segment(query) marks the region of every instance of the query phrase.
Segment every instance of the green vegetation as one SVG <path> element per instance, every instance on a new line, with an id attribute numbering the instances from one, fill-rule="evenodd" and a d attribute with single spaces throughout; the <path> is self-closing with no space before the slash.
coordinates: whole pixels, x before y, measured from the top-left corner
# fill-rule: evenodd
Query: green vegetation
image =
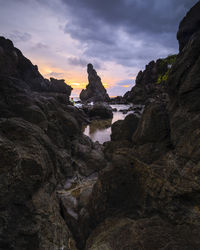
<path id="1" fill-rule="evenodd" d="M 163 65 L 165 63 L 167 63 L 168 67 L 168 70 L 163 74 L 158 76 L 157 82 L 155 83 L 159 84 L 163 82 L 166 82 L 168 77 L 169 72 L 171 67 L 176 61 L 177 55 L 169 55 L 168 57 L 162 60 Z"/>
<path id="2" fill-rule="evenodd" d="M 173 65 L 176 61 L 177 55 L 175 54 L 173 55 L 169 55 L 167 58 L 163 59 L 165 63 L 166 61 L 168 64 L 169 65 Z"/>

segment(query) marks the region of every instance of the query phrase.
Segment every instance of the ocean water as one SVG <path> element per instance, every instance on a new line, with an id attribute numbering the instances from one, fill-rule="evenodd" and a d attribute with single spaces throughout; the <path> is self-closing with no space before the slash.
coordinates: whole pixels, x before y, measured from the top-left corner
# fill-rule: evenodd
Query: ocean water
<path id="1" fill-rule="evenodd" d="M 103 143 L 107 141 L 110 141 L 111 130 L 111 126 L 114 122 L 118 120 L 122 120 L 129 114 L 133 112 L 133 111 L 128 112 L 127 114 L 123 114 L 122 112 L 119 112 L 119 110 L 125 110 L 129 108 L 131 106 L 129 105 L 111 105 L 112 108 L 116 108 L 117 110 L 117 112 L 113 112 L 113 117 L 112 119 L 104 120 L 95 120 L 90 123 L 92 124 L 90 124 L 85 127 L 84 128 L 84 134 L 90 137 L 94 142 L 97 141 L 100 143 Z"/>

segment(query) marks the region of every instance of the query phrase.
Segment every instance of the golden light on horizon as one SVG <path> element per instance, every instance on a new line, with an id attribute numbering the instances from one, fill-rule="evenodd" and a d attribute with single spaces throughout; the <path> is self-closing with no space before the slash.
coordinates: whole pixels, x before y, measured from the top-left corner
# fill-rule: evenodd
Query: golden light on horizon
<path id="1" fill-rule="evenodd" d="M 122 85 L 122 87 L 129 88 L 131 86 L 129 85 Z"/>
<path id="2" fill-rule="evenodd" d="M 108 84 L 104 82 L 102 83 L 105 88 L 108 88 Z"/>
<path id="3" fill-rule="evenodd" d="M 42 62 L 38 59 L 39 70 L 41 74 L 45 77 L 49 79 L 51 77 L 58 79 L 64 79 L 66 84 L 71 86 L 73 89 L 73 94 L 78 96 L 80 92 L 83 88 L 84 90 L 88 84 L 88 80 L 86 71 L 81 72 L 74 69 L 73 68 L 69 71 L 59 67 L 53 67 L 55 66 L 50 65 L 46 62 Z M 102 82 L 103 86 L 108 90 L 116 86 L 117 88 L 117 83 L 123 79 L 119 79 L 116 77 L 104 76 Z M 128 88 L 132 85 L 126 84 L 125 84 L 121 87 Z M 136 78 L 133 75 L 132 79 Z"/>
<path id="4" fill-rule="evenodd" d="M 83 83 L 75 82 L 69 82 L 71 81 L 67 82 L 67 80 L 64 81 L 74 89 L 80 89 L 78 90 L 82 89 L 86 89 L 85 88 L 87 84 Z"/>

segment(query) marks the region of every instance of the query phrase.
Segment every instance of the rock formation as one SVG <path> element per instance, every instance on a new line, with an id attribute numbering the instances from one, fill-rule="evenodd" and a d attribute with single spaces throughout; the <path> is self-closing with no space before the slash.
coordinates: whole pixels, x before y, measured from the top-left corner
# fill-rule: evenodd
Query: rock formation
<path id="1" fill-rule="evenodd" d="M 106 166 L 102 150 L 98 143 L 94 145 L 91 140 L 82 134 L 82 125 L 87 118 L 83 111 L 67 104 L 72 87 L 67 86 L 63 80 L 52 79 L 49 81 L 43 78 L 36 67 L 29 60 L 25 58 L 19 50 L 14 47 L 11 41 L 1 37 L 0 42 L 0 145 L 0 188 L 0 198 L 1 202 L 0 217 L 1 226 L 0 235 L 0 248 L 6 250 L 34 250 L 77 249 L 75 241 L 82 234 L 73 235 L 72 219 L 68 217 L 68 225 L 65 220 L 67 214 L 63 208 L 69 196 L 66 190 L 70 187 L 69 183 L 65 186 L 67 180 L 75 188 L 85 177 L 90 178 L 91 183 L 87 190 L 91 190 L 96 176 L 90 177 Z M 81 196 L 81 202 L 86 202 L 87 194 Z M 85 216 L 85 212 L 81 210 L 81 216 Z M 71 194 L 70 199 L 74 199 Z"/>
<path id="2" fill-rule="evenodd" d="M 179 28 L 177 35 L 177 38 L 179 42 L 179 47 L 180 53 L 182 50 L 189 41 L 191 39 L 192 35 L 199 31 L 200 31 L 200 14 L 199 16 L 200 10 L 200 3 L 198 2 L 191 10 L 191 11 L 187 13 L 187 14 L 180 23 Z"/>
<path id="3" fill-rule="evenodd" d="M 21 85 L 24 84 L 28 88 L 33 91 L 49 92 L 53 95 L 60 94 L 61 97 L 62 95 L 65 103 L 68 100 L 72 90 L 71 86 L 67 85 L 63 80 L 58 80 L 51 77 L 50 81 L 44 78 L 39 72 L 37 67 L 32 64 L 30 60 L 23 56 L 22 52 L 18 49 L 14 47 L 12 41 L 3 37 L 0 37 L 0 76 L 8 76 L 17 79 L 21 79 Z"/>
<path id="4" fill-rule="evenodd" d="M 168 101 L 157 98 L 147 105 L 141 117 L 130 115 L 123 121 L 113 124 L 111 141 L 104 144 L 94 143 L 86 136 L 82 135 L 81 128 L 85 118 L 84 112 L 65 103 L 57 97 L 58 93 L 46 91 L 48 83 L 30 63 L 25 60 L 33 71 L 30 75 L 20 70 L 25 64 L 16 63 L 13 58 L 15 50 L 9 40 L 1 38 L 0 43 L 0 51 L 6 66 L 5 68 L 1 60 L 0 87 L 0 156 L 1 162 L 0 183 L 0 197 L 1 201 L 0 218 L 1 225 L 0 238 L 1 249 L 31 250 L 62 249 L 70 250 L 83 249 L 91 250 L 102 249 L 112 250 L 119 249 L 143 249 L 147 250 L 174 249 L 180 250 L 193 249 L 200 249 L 200 176 L 199 172 L 200 152 L 200 73 L 199 69 L 200 59 L 200 30 L 191 28 L 190 38 L 186 39 L 180 36 L 179 43 L 184 45 L 177 57 L 176 61 L 168 71 L 168 76 L 165 82 L 169 97 Z M 150 72 L 146 71 L 137 76 L 139 82 L 147 75 L 149 79 L 154 79 L 155 75 L 150 76 L 155 63 L 151 63 Z M 182 23 L 187 23 L 187 19 L 194 15 L 199 7 L 199 3 L 191 9 Z"/>
<path id="5" fill-rule="evenodd" d="M 113 114 L 112 109 L 108 104 L 104 103 L 95 103 L 95 104 L 91 106 L 92 105 L 83 105 L 82 108 L 84 111 L 88 116 L 91 120 L 105 119 L 109 119 L 113 117 Z"/>
<path id="6" fill-rule="evenodd" d="M 146 104 L 156 99 L 167 99 L 166 86 L 166 82 L 168 75 L 168 73 L 170 69 L 175 62 L 176 58 L 176 55 L 171 55 L 164 59 L 159 59 L 155 62 L 156 61 L 151 61 L 146 67 L 144 71 L 140 71 L 137 76 L 136 79 L 136 83 L 134 87 L 123 96 L 123 99 L 127 102 L 131 102 L 135 104 Z"/>
<path id="7" fill-rule="evenodd" d="M 125 138 L 122 133 L 120 141 L 120 134 L 116 138 L 116 131 L 127 124 L 127 120 L 113 125 L 112 141 L 107 143 L 104 151 L 110 163 L 109 168 L 103 171 L 94 186 L 89 205 L 89 210 L 94 229 L 87 240 L 86 249 L 152 249 L 200 249 L 200 215 L 199 208 L 200 186 L 199 164 L 200 160 L 200 98 L 200 73 L 199 69 L 200 55 L 200 30 L 191 28 L 191 33 L 187 40 L 183 37 L 179 39 L 180 45 L 184 45 L 175 62 L 169 71 L 166 86 L 169 96 L 169 102 L 157 99 L 146 107 L 136 129 L 130 130 L 131 135 Z M 199 2 L 189 12 L 180 26 L 181 31 L 183 24 L 189 22 L 188 18 L 194 17 L 193 23 L 198 22 L 199 16 L 194 14 L 199 12 Z"/>
<path id="8" fill-rule="evenodd" d="M 88 64 L 87 68 L 88 76 L 88 80 L 89 82 L 85 90 L 82 90 L 80 94 L 80 99 L 84 102 L 106 102 L 110 99 L 105 88 L 104 87 L 101 81 L 101 78 L 99 77 L 94 69 L 92 64 Z"/>

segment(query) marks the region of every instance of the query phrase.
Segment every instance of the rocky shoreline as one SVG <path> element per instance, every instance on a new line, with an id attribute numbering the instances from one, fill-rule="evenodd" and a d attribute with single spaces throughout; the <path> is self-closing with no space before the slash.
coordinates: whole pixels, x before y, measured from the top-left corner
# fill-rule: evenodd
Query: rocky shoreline
<path id="1" fill-rule="evenodd" d="M 168 67 L 169 58 L 163 61 L 151 62 L 144 71 L 138 74 L 136 86 L 122 98 L 113 101 L 145 104 L 143 112 L 127 115 L 125 119 L 115 122 L 112 126 L 111 141 L 101 144 L 93 141 L 82 133 L 82 126 L 93 119 L 112 118 L 113 112 L 108 105 L 96 103 L 93 107 L 83 106 L 82 110 L 71 105 L 69 99 L 71 88 L 63 80 L 45 79 L 34 65 L 7 39 L 0 37 L 0 155 L 1 162 L 0 183 L 0 225 L 0 249 L 11 250 L 77 250 L 146 249 L 150 250 L 163 249 L 183 250 L 190 249 L 200 250 L 200 176 L 199 172 L 200 152 L 200 73 L 199 69 L 200 55 L 200 34 L 199 21 L 200 3 L 198 2 L 188 13 L 180 24 L 178 35 L 180 51 L 172 65 Z M 88 69 L 89 77 L 89 93 L 94 79 L 101 81 L 91 64 Z M 90 95 L 83 94 L 88 100 L 96 102 Z M 107 100 L 107 93 L 103 90 L 104 96 L 99 97 Z M 160 79 L 161 83 L 156 83 Z"/>

